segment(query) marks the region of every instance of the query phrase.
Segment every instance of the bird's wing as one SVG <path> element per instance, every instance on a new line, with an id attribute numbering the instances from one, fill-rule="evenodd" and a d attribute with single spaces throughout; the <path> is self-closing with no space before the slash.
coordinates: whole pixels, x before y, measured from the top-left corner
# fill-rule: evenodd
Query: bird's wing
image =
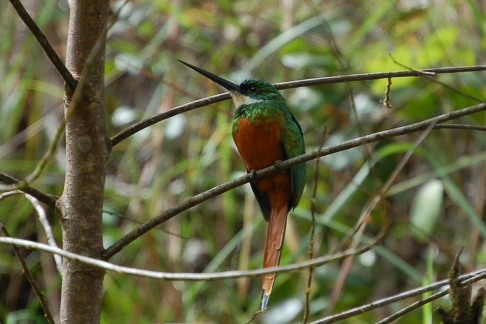
<path id="1" fill-rule="evenodd" d="M 285 126 L 282 130 L 280 135 L 285 152 L 288 159 L 301 155 L 305 153 L 305 145 L 301 128 L 294 116 L 289 112 L 285 122 Z M 301 164 L 297 165 L 290 168 L 292 189 L 292 200 L 290 203 L 289 210 L 294 208 L 298 205 L 304 189 L 306 174 L 306 167 L 305 162 Z"/>

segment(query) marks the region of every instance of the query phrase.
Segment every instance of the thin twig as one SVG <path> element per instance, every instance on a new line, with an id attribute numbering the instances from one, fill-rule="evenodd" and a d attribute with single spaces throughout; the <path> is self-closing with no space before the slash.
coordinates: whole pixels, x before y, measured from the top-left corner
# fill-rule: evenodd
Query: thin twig
<path id="1" fill-rule="evenodd" d="M 10 2 L 14 8 L 17 12 L 19 16 L 26 25 L 37 40 L 45 52 L 47 56 L 54 66 L 68 87 L 72 90 L 76 89 L 77 82 L 67 68 L 49 42 L 47 38 L 40 29 L 25 9 L 19 0 L 10 0 Z"/>
<path id="2" fill-rule="evenodd" d="M 65 119 L 62 119 L 59 125 L 55 135 L 47 151 L 41 161 L 37 165 L 36 169 L 28 176 L 27 176 L 25 181 L 28 183 L 31 183 L 37 179 L 40 175 L 55 152 L 56 150 L 62 134 L 65 128 Z"/>
<path id="3" fill-rule="evenodd" d="M 270 308 L 271 307 L 268 307 L 262 310 L 259 310 L 255 311 L 251 318 L 244 324 L 248 324 L 254 321 L 259 314 L 267 312 Z"/>
<path id="4" fill-rule="evenodd" d="M 36 198 L 50 207 L 55 209 L 55 204 L 58 198 L 58 197 L 46 194 L 25 184 L 25 183 L 13 177 L 0 172 L 0 181 L 8 185 L 13 185 L 14 189 L 20 190 Z M 2 190 L 6 190 L 3 187 Z"/>
<path id="5" fill-rule="evenodd" d="M 309 256 L 309 260 L 312 260 L 314 256 L 315 232 L 316 221 L 315 219 L 316 207 L 316 203 L 317 189 L 319 181 L 319 169 L 320 163 L 319 159 L 316 159 L 316 164 L 314 176 L 314 185 L 312 197 L 311 202 L 311 229 L 309 246 L 308 251 Z M 303 319 L 303 324 L 307 323 L 310 312 L 310 296 L 313 276 L 314 272 L 314 268 L 310 266 L 308 276 L 307 287 L 305 291 L 305 305 Z M 327 137 L 327 127 L 324 127 L 323 138 L 319 147 L 319 151 L 323 148 L 325 141 Z"/>
<path id="6" fill-rule="evenodd" d="M 435 124 L 434 129 L 454 129 L 471 130 L 486 131 L 486 127 L 482 126 L 475 125 L 459 124 L 443 124 L 441 125 L 436 125 Z"/>
<path id="7" fill-rule="evenodd" d="M 382 104 L 386 107 L 392 109 L 393 107 L 391 104 L 390 94 L 392 82 L 392 79 L 390 78 L 388 78 L 385 93 L 385 98 L 382 100 Z"/>
<path id="8" fill-rule="evenodd" d="M 52 324 L 55 324 L 47 303 L 41 290 L 38 286 L 35 280 L 29 270 L 24 258 L 20 252 L 19 248 L 14 244 L 11 245 L 20 262 L 24 273 L 27 279 L 31 285 L 37 296 L 44 311 L 44 315 L 48 322 Z M 2 231 L 7 238 L 11 238 L 11 237 L 5 226 L 0 222 L 0 227 Z"/>
<path id="9" fill-rule="evenodd" d="M 426 74 L 421 75 L 428 80 L 432 82 L 440 85 L 444 87 L 449 90 L 459 94 L 464 97 L 474 100 L 478 102 L 485 102 L 484 100 L 459 90 L 458 89 L 447 84 L 430 77 Z M 421 73 L 426 72 L 424 71 L 417 71 L 395 60 L 395 59 L 390 52 L 389 55 L 393 62 L 398 65 L 410 71 L 420 72 Z"/>
<path id="10" fill-rule="evenodd" d="M 0 195 L 0 200 L 2 200 L 8 197 L 19 194 L 23 194 L 23 192 L 19 190 L 14 190 L 12 191 L 5 192 L 1 194 Z"/>
<path id="11" fill-rule="evenodd" d="M 444 114 L 416 123 L 383 131 L 346 141 L 338 145 L 328 147 L 312 152 L 281 162 L 278 169 L 272 166 L 262 169 L 254 173 L 250 173 L 234 180 L 220 185 L 199 194 L 178 204 L 174 207 L 170 208 L 131 231 L 111 246 L 102 252 L 102 259 L 107 260 L 120 251 L 127 245 L 154 227 L 168 220 L 182 212 L 191 208 L 207 200 L 251 181 L 254 176 L 258 179 L 281 171 L 290 167 L 316 159 L 323 156 L 328 155 L 362 145 L 378 141 L 386 138 L 390 138 L 415 132 L 427 129 L 432 124 L 441 123 L 478 112 L 486 110 L 486 104 L 481 104 L 470 107 Z"/>

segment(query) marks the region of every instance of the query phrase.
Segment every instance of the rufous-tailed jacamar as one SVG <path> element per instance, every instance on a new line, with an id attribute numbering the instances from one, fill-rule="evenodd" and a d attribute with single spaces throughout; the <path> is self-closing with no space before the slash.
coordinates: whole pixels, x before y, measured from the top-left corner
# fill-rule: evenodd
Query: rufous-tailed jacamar
<path id="1" fill-rule="evenodd" d="M 247 80 L 238 85 L 193 65 L 179 61 L 223 87 L 229 91 L 236 107 L 235 117 L 233 123 L 233 138 L 246 167 L 247 172 L 255 171 L 273 165 L 277 166 L 279 162 L 305 153 L 305 146 L 301 127 L 289 109 L 284 98 L 274 86 L 264 81 L 254 80 Z M 306 164 L 299 164 L 281 172 L 253 181 L 251 185 L 264 217 L 268 224 L 264 253 L 263 268 L 278 266 L 283 245 L 288 212 L 297 206 L 304 190 L 306 173 Z M 276 273 L 263 275 L 261 309 L 266 309 L 275 279 Z"/>

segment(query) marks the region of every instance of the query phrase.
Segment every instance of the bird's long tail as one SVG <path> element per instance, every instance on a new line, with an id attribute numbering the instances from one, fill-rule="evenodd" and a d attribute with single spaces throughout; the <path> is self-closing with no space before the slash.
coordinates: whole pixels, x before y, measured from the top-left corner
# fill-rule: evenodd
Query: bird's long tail
<path id="1" fill-rule="evenodd" d="M 288 207 L 284 206 L 281 208 L 272 208 L 272 211 L 270 212 L 265 244 L 264 251 L 264 256 L 263 267 L 265 268 L 278 266 L 279 264 L 284 238 L 287 219 Z M 276 276 L 276 273 L 271 273 L 263 276 L 262 285 L 263 291 L 261 305 L 262 310 L 266 308 Z"/>

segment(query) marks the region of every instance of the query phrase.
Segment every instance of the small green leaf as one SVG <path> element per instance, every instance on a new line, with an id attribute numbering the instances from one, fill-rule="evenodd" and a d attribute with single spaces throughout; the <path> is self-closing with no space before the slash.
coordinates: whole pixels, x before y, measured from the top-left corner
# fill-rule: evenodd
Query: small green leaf
<path id="1" fill-rule="evenodd" d="M 413 202 L 411 213 L 411 222 L 415 227 L 413 231 L 414 234 L 418 240 L 425 241 L 426 237 L 424 234 L 432 233 L 439 216 L 441 208 L 443 196 L 443 185 L 441 181 L 433 179 L 423 185 L 418 192 Z"/>

